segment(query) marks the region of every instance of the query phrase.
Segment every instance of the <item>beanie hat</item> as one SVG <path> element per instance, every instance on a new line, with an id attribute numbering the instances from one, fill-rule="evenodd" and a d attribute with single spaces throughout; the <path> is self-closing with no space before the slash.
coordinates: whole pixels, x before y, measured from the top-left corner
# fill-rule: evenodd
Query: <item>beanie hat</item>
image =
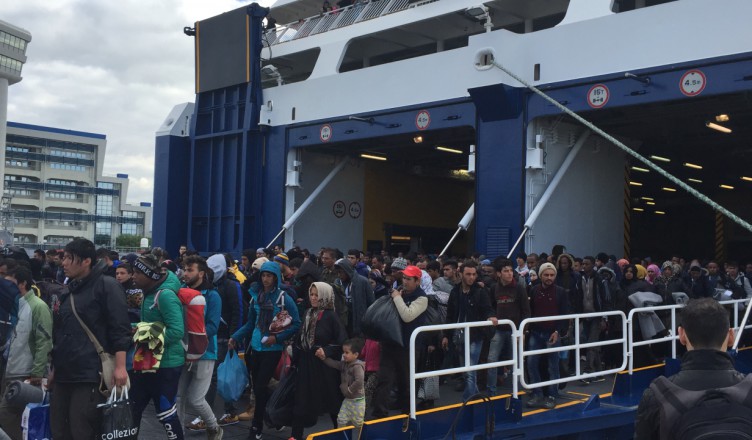
<path id="1" fill-rule="evenodd" d="M 174 261 L 170 260 L 165 260 L 161 265 L 162 268 L 165 268 L 170 271 L 174 273 L 177 272 L 178 266 L 177 268 L 177 264 Z"/>
<path id="2" fill-rule="evenodd" d="M 263 248 L 257 248 L 256 253 L 266 253 L 266 252 L 265 248 L 261 247 Z"/>
<path id="3" fill-rule="evenodd" d="M 141 255 L 135 262 L 133 266 L 135 270 L 137 270 L 149 278 L 155 281 L 161 280 L 165 274 L 162 269 L 156 256 L 152 254 Z"/>
<path id="4" fill-rule="evenodd" d="M 270 261 L 265 257 L 261 257 L 254 260 L 254 261 L 251 266 L 253 268 L 251 269 L 260 270 L 262 265 L 267 262 Z"/>
<path id="5" fill-rule="evenodd" d="M 553 264 L 548 262 L 547 262 L 539 266 L 538 273 L 540 275 L 542 275 L 545 270 L 553 270 L 555 275 L 556 273 L 557 275 L 557 270 Z"/>
<path id="6" fill-rule="evenodd" d="M 404 270 L 407 266 L 407 260 L 401 257 L 399 257 L 394 259 L 391 265 L 391 269 Z"/>
<path id="7" fill-rule="evenodd" d="M 282 252 L 281 252 L 274 256 L 273 261 L 280 263 L 286 266 L 289 266 L 289 258 L 286 253 Z"/>

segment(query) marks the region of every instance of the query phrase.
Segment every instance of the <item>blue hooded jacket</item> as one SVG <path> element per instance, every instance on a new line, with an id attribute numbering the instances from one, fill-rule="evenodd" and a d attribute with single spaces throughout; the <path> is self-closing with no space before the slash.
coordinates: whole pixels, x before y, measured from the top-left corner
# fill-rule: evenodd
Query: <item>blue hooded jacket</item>
<path id="1" fill-rule="evenodd" d="M 298 332 L 301 323 L 297 307 L 293 299 L 282 290 L 282 277 L 278 264 L 273 262 L 265 262 L 260 269 L 261 275 L 265 272 L 271 273 L 276 277 L 277 285 L 274 290 L 268 293 L 267 300 L 273 304 L 273 317 L 282 309 L 278 305 L 280 295 L 284 295 L 284 307 L 292 319 L 292 324 L 285 330 L 276 335 L 276 343 L 268 346 L 261 343 L 261 339 L 265 336 L 269 336 L 269 328 L 260 329 L 257 324 L 260 315 L 259 294 L 264 285 L 260 283 L 253 285 L 250 292 L 252 298 L 248 314 L 248 321 L 231 336 L 236 341 L 242 341 L 250 337 L 251 341 L 250 346 L 254 351 L 282 351 L 283 343 Z"/>

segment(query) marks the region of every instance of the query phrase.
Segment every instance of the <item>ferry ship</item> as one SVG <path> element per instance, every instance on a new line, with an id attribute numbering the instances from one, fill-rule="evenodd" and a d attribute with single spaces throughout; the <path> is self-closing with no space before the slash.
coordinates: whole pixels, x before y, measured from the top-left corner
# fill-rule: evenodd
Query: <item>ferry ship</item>
<path id="1" fill-rule="evenodd" d="M 561 243 L 578 256 L 601 251 L 622 256 L 662 253 L 744 260 L 752 258 L 750 225 L 752 178 L 748 158 L 751 32 L 744 22 L 752 6 L 745 0 L 421 0 L 375 0 L 323 13 L 320 0 L 278 0 L 270 10 L 252 5 L 199 21 L 185 29 L 195 45 L 196 102 L 176 105 L 156 134 L 154 242 L 173 250 L 183 243 L 202 252 L 234 252 L 278 241 L 287 249 L 295 245 L 315 250 L 322 246 L 398 251 L 422 249 L 438 253 L 459 230 L 447 252 L 457 255 L 474 251 L 493 257 L 515 250 L 540 251 Z M 635 155 L 607 140 L 596 127 L 622 141 Z M 594 124 L 584 125 L 554 103 Z M 534 86 L 554 101 L 549 101 L 525 85 Z"/>
<path id="2" fill-rule="evenodd" d="M 752 14 L 752 1 L 735 0 L 369 0 L 325 11 L 320 0 L 279 0 L 269 9 L 253 4 L 197 21 L 183 30 L 195 46 L 195 102 L 176 105 L 156 132 L 154 244 L 172 250 L 184 244 L 203 253 L 232 252 L 276 243 L 316 250 L 321 246 L 395 252 L 416 250 L 457 255 L 475 252 L 491 257 L 551 249 L 556 244 L 565 244 L 568 251 L 580 256 L 601 251 L 626 257 L 658 254 L 752 260 L 750 137 L 752 129 L 752 31 L 746 22 Z M 405 434 L 399 419 L 369 423 L 363 438 L 442 438 L 457 413 L 457 435 L 466 439 L 480 432 L 494 438 L 630 438 L 636 402 L 650 379 L 676 369 L 676 360 L 643 369 L 630 369 L 634 341 L 623 339 L 624 363 L 617 373 L 612 394 L 588 396 L 563 408 L 524 418 L 517 394 L 467 407 L 442 408 L 416 415 Z M 734 353 L 741 371 L 751 371 L 747 350 Z M 523 347 L 510 363 L 522 381 Z M 316 438 L 343 438 L 340 430 Z"/>

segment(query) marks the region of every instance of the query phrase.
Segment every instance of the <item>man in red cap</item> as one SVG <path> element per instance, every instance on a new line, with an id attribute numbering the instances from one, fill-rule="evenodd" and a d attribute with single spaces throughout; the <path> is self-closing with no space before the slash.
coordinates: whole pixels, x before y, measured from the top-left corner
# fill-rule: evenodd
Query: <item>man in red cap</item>
<path id="1" fill-rule="evenodd" d="M 422 271 L 416 266 L 409 265 L 402 270 L 402 284 L 401 289 L 394 289 L 390 292 L 401 320 L 403 341 L 402 347 L 386 341 L 381 341 L 381 355 L 379 369 L 379 382 L 373 404 L 374 408 L 372 413 L 375 418 L 387 417 L 388 413 L 389 394 L 395 381 L 397 386 L 397 401 L 400 405 L 400 412 L 406 415 L 409 411 L 409 344 L 412 333 L 416 328 L 424 324 L 425 311 L 428 305 L 428 298 L 420 286 Z M 416 353 L 423 353 L 426 347 L 423 338 L 419 336 L 416 340 Z"/>

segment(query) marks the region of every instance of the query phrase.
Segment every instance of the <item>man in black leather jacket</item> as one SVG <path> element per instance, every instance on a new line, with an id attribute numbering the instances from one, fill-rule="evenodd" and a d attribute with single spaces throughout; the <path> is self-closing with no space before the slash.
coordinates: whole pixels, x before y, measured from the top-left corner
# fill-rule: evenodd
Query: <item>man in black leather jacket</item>
<path id="1" fill-rule="evenodd" d="M 726 352 L 726 348 L 733 343 L 734 331 L 730 329 L 728 312 L 715 300 L 708 298 L 691 300 L 681 313 L 681 325 L 678 329 L 679 341 L 688 348 L 682 358 L 681 371 L 667 379 L 685 389 L 695 391 L 728 387 L 741 382 L 745 376 L 735 370 L 732 360 Z M 644 392 L 638 407 L 635 426 L 635 439 L 659 439 L 661 430 L 660 421 L 660 405 L 653 390 L 649 388 Z"/>

